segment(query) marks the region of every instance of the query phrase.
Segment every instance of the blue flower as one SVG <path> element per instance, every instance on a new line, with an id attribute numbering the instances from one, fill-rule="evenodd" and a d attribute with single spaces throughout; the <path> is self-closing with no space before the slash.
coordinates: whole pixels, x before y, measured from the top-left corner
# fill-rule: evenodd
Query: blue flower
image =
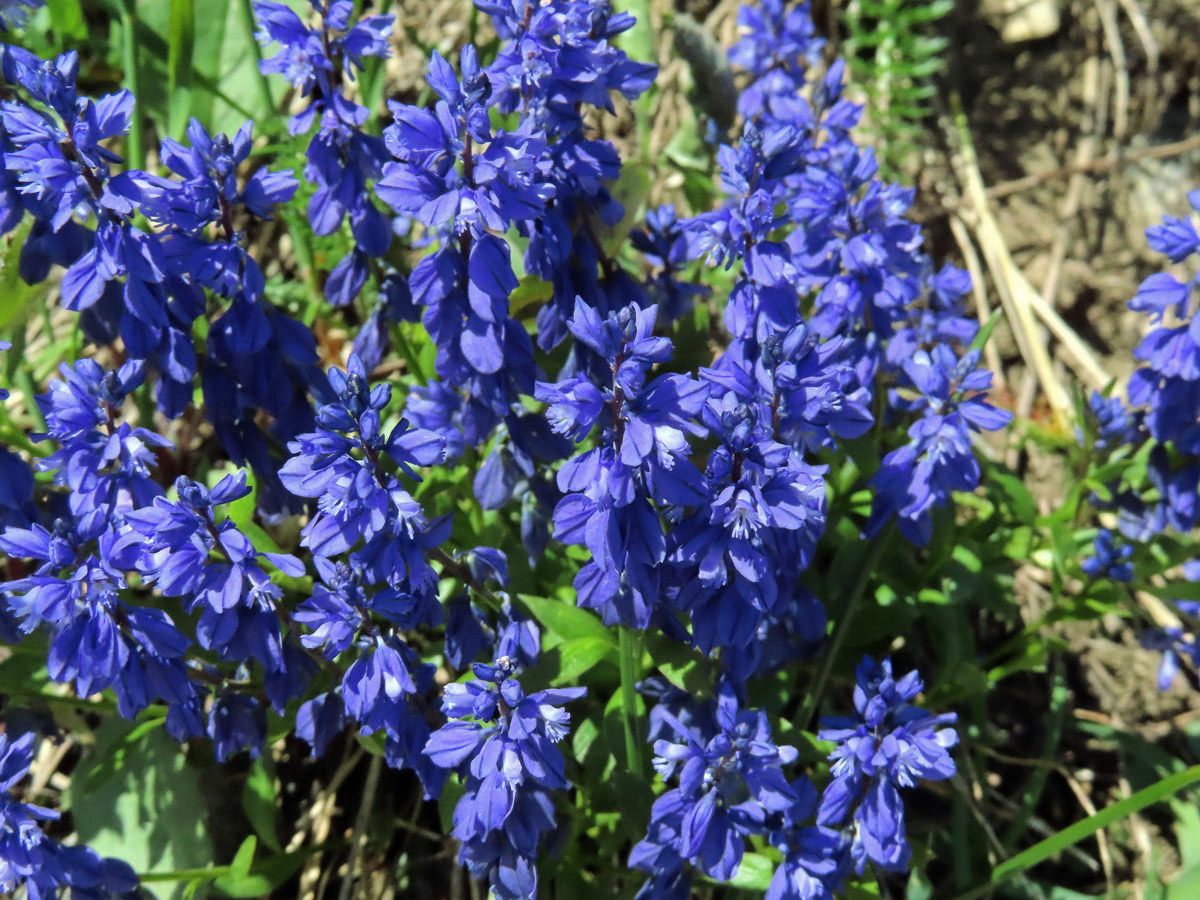
<path id="1" fill-rule="evenodd" d="M 918 351 L 903 367 L 914 395 L 899 389 L 892 400 L 894 407 L 923 413 L 908 430 L 910 443 L 888 454 L 872 482 L 877 491 L 867 532 L 874 533 L 895 513 L 902 533 L 917 545 L 927 543 L 932 529 L 931 510 L 949 504 L 952 492 L 972 490 L 980 480 L 980 469 L 970 444 L 971 432 L 1002 429 L 1012 418 L 1009 412 L 996 409 L 983 399 L 991 381 L 991 372 L 976 368 L 980 353 L 974 350 L 959 359 L 947 345 L 938 345 L 932 352 Z"/>
<path id="2" fill-rule="evenodd" d="M 444 439 L 430 431 L 410 428 L 402 418 L 385 435 L 381 417 L 392 393 L 389 384 L 368 385 L 367 373 L 359 357 L 351 355 L 347 371 L 332 370 L 329 377 L 338 401 L 322 406 L 318 413 L 318 431 L 302 434 L 288 445 L 293 455 L 279 472 L 286 488 L 298 496 L 317 498 L 317 512 L 303 530 L 303 543 L 319 556 L 334 557 L 365 541 L 351 559 L 375 583 L 393 578 L 393 586 L 410 585 L 417 594 L 429 587 L 435 578 L 423 555 L 425 550 L 442 542 L 437 527 L 429 525 L 418 503 L 382 465 L 389 458 L 404 474 L 417 479 L 416 467 L 438 462 L 444 454 Z"/>
<path id="3" fill-rule="evenodd" d="M 383 256 L 391 245 L 392 225 L 373 202 L 367 182 L 380 176 L 387 154 L 382 140 L 361 130 L 370 112 L 347 96 L 343 82 L 364 66 L 366 57 L 390 57 L 390 39 L 395 19 L 389 15 L 368 16 L 353 22 L 354 4 L 348 0 L 314 0 L 313 6 L 322 16 L 321 28 L 307 28 L 296 14 L 282 3 L 256 2 L 253 9 L 261 27 L 257 37 L 263 47 L 278 41 L 280 51 L 260 63 L 261 72 L 283 74 L 311 103 L 288 122 L 291 134 L 307 132 L 316 118 L 320 124 L 306 151 L 305 177 L 317 186 L 306 208 L 314 234 L 332 235 L 348 217 L 356 245 L 331 272 L 324 288 L 327 299 L 336 306 L 350 304 L 367 280 L 369 258 Z"/>
<path id="4" fill-rule="evenodd" d="M 492 665 L 474 664 L 476 678 L 464 684 L 448 684 L 444 690 L 443 710 L 449 721 L 429 737 L 423 752 L 437 767 L 462 773 L 466 790 L 455 807 L 453 835 L 462 843 L 458 859 L 478 878 L 485 879 L 500 900 L 528 900 L 537 894 L 536 861 L 541 835 L 555 827 L 551 790 L 565 790 L 570 786 L 565 777 L 563 756 L 556 746 L 569 732 L 570 716 L 561 706 L 586 694 L 586 688 L 549 689 L 526 695 L 518 680 L 513 659 L 503 655 Z"/>
<path id="5" fill-rule="evenodd" d="M 691 614 L 694 642 L 706 653 L 721 646 L 727 670 L 743 679 L 761 641 L 760 630 L 774 611 L 787 607 L 797 573 L 805 569 L 825 528 L 825 497 L 824 468 L 805 465 L 797 452 L 769 437 L 769 423 L 761 423 L 758 407 L 742 404 L 734 392 L 709 399 L 704 416 L 722 443 L 710 456 L 706 474 L 707 496 L 694 515 L 684 517 L 671 536 L 673 560 L 680 569 L 677 603 Z"/>
<path id="6" fill-rule="evenodd" d="M 253 759 L 261 755 L 267 732 L 265 712 L 254 698 L 243 694 L 228 692 L 217 697 L 214 701 L 209 715 L 208 732 L 214 743 L 214 752 L 218 761 L 223 762 L 233 755 L 245 749 Z"/>
<path id="7" fill-rule="evenodd" d="M 771 844 L 783 854 L 783 861 L 776 870 L 764 900 L 831 900 L 839 893 L 850 866 L 850 841 L 844 834 L 826 827 L 805 825 L 817 807 L 817 791 L 806 777 L 791 783 L 798 800 L 789 809 L 775 816 L 769 838 Z"/>
<path id="8" fill-rule="evenodd" d="M 118 372 L 105 372 L 94 360 L 83 359 L 70 366 L 64 363 L 59 368 L 62 379 L 51 379 L 49 393 L 36 398 L 47 422 L 48 433 L 34 436 L 36 440 L 55 439 L 60 447 L 49 456 L 37 462 L 40 469 L 55 471 L 55 482 L 69 487 L 71 510 L 77 515 L 99 510 L 107 516 L 118 516 L 131 508 L 149 503 L 162 491 L 149 475 L 158 449 L 172 447 L 170 441 L 145 428 L 131 426 L 115 418 L 126 397 L 142 382 L 143 366 L 137 362 L 127 362 Z"/>
<path id="9" fill-rule="evenodd" d="M 654 742 L 654 768 L 665 781 L 678 773 L 678 785 L 655 800 L 647 837 L 632 849 L 629 866 L 658 876 L 674 874 L 686 860 L 715 880 L 728 881 L 737 873 L 744 855 L 746 838 L 767 833 L 769 819 L 792 808 L 799 798 L 782 773 L 782 767 L 798 757 L 794 747 L 775 745 L 765 712 L 742 709 L 730 685 L 721 685 L 711 720 L 688 724 L 666 711 L 660 717 L 674 740 L 661 739 Z"/>
<path id="10" fill-rule="evenodd" d="M 292 135 L 308 131 L 314 116 L 330 109 L 338 116 L 360 125 L 358 107 L 330 83 L 334 74 L 363 68 L 367 57 L 385 58 L 391 55 L 390 39 L 395 17 L 388 15 L 369 16 L 351 24 L 354 11 L 353 0 L 313 0 L 312 6 L 322 17 L 322 28 L 308 28 L 294 11 L 282 3 L 261 1 L 253 3 L 253 11 L 259 25 L 258 40 L 264 47 L 277 42 L 280 48 L 275 55 L 261 60 L 259 69 L 266 74 L 283 74 L 303 96 L 313 98 L 311 105 L 303 112 L 293 117 L 289 127 Z"/>
<path id="11" fill-rule="evenodd" d="M 635 229 L 631 234 L 631 241 L 634 247 L 645 254 L 647 261 L 660 268 L 658 272 L 646 282 L 646 291 L 649 302 L 657 307 L 662 320 L 668 323 L 690 312 L 696 298 L 708 295 L 712 290 L 706 286 L 677 280 L 678 271 L 687 261 L 688 242 L 672 204 L 665 204 L 656 209 L 647 211 L 645 218 L 646 230 Z"/>
<path id="12" fill-rule="evenodd" d="M 1111 532 L 1107 529 L 1099 529 L 1094 540 L 1095 555 L 1081 561 L 1081 570 L 1091 578 L 1106 578 L 1120 582 L 1129 582 L 1133 576 L 1133 565 L 1130 559 L 1135 548 L 1129 544 L 1118 546 Z"/>
<path id="13" fill-rule="evenodd" d="M 245 123 L 232 140 L 222 133 L 212 138 L 200 122 L 192 118 L 187 129 L 191 149 L 165 137 L 159 150 L 163 162 L 179 181 L 146 174 L 141 210 L 168 234 L 163 243 L 169 265 L 175 274 L 190 276 L 193 281 L 232 299 L 240 295 L 252 300 L 261 297 L 265 282 L 258 265 L 242 246 L 243 236 L 234 231 L 234 214 L 241 207 L 260 219 L 270 219 L 273 208 L 290 200 L 298 186 L 290 171 L 272 172 L 266 168 L 257 169 L 239 189 L 236 171 L 249 155 L 252 141 L 252 122 Z M 219 240 L 210 243 L 205 233 L 213 225 L 219 229 Z"/>
<path id="14" fill-rule="evenodd" d="M 957 732 L 945 726 L 955 722 L 956 714 L 933 715 L 908 703 L 924 688 L 916 670 L 895 680 L 890 658 L 877 663 L 866 656 L 856 670 L 855 717 L 823 719 L 819 737 L 836 745 L 830 756 L 832 777 L 822 796 L 817 821 L 821 826 L 840 825 L 853 811 L 855 827 L 852 852 L 859 874 L 868 860 L 886 871 L 905 871 L 912 851 L 906 839 L 904 808 L 899 789 L 912 787 L 922 780 L 944 780 L 954 775 L 956 768 L 947 750 L 958 742 Z"/>
<path id="15" fill-rule="evenodd" d="M 1200 644 L 1190 626 L 1168 626 L 1149 630 L 1141 636 L 1142 647 L 1162 653 L 1157 676 L 1157 688 L 1163 692 L 1170 687 L 1181 667 L 1181 662 L 1186 661 L 1194 668 L 1200 667 Z M 1193 619 L 1200 617 L 1200 601 L 1175 600 L 1174 604 L 1182 613 Z M 1193 571 L 1188 580 L 1200 580 Z"/>

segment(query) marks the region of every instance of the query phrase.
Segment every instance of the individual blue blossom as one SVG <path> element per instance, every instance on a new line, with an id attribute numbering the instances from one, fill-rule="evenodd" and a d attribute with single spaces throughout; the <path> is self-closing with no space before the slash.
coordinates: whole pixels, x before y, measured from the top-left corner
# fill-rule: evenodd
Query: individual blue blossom
<path id="1" fill-rule="evenodd" d="M 1160 691 L 1165 691 L 1170 687 L 1186 661 L 1194 670 L 1200 667 L 1200 645 L 1196 640 L 1194 626 L 1190 623 L 1166 626 L 1149 630 L 1141 636 L 1142 647 L 1162 653 L 1157 675 L 1157 686 Z M 1200 617 L 1200 601 L 1175 600 L 1174 605 L 1181 613 L 1193 621 Z M 1200 575 L 1196 563 L 1192 561 L 1186 573 L 1190 581 L 1200 580 Z"/>
<path id="2" fill-rule="evenodd" d="M 765 894 L 765 900 L 833 900 L 840 892 L 851 865 L 849 838 L 841 832 L 821 826 L 807 825 L 817 807 L 817 791 L 807 778 L 799 778 L 790 785 L 798 798 L 792 807 L 773 817 L 769 841 L 784 857 L 777 869 Z"/>
<path id="3" fill-rule="evenodd" d="M 957 769 L 947 750 L 959 741 L 956 731 L 946 726 L 956 721 L 956 713 L 934 715 L 909 703 L 923 690 L 923 683 L 915 670 L 896 680 L 890 658 L 878 663 L 866 656 L 856 669 L 855 717 L 823 719 L 819 738 L 833 742 L 831 779 L 822 796 L 817 821 L 822 826 L 839 826 L 853 813 L 854 829 L 852 855 L 860 875 L 868 861 L 888 871 L 905 871 L 912 851 L 907 841 L 901 789 L 914 787 L 918 782 L 950 779 Z"/>
<path id="4" fill-rule="evenodd" d="M 665 781 L 678 774 L 678 784 L 655 800 L 647 837 L 632 849 L 629 866 L 652 874 L 652 883 L 674 880 L 683 863 L 689 862 L 716 881 L 728 881 L 738 872 L 749 836 L 766 834 L 774 817 L 792 808 L 799 799 L 781 769 L 798 757 L 794 747 L 775 745 L 765 712 L 741 708 L 730 685 L 724 683 L 718 691 L 714 713 L 708 728 L 690 726 L 667 711 L 660 715 L 671 736 L 655 741 L 654 768 Z"/>
<path id="5" fill-rule="evenodd" d="M 214 743 L 214 752 L 218 762 L 223 762 L 243 750 L 247 750 L 251 759 L 261 756 L 267 733 L 265 713 L 258 701 L 248 695 L 232 692 L 227 692 L 215 698 L 209 714 L 208 733 Z"/>
<path id="6" fill-rule="evenodd" d="M 1147 242 L 1153 251 L 1166 255 L 1171 262 L 1177 263 L 1200 250 L 1200 237 L 1189 219 L 1164 216 L 1162 224 L 1149 227 L 1146 231 Z M 1194 211 L 1200 212 L 1200 190 L 1195 190 L 1188 193 L 1188 200 Z"/>
<path id="7" fill-rule="evenodd" d="M 0 447 L 0 528 L 11 526 L 23 526 L 31 524 L 36 512 L 33 506 L 34 478 L 29 466 L 22 458 L 5 447 Z M 0 352 L 12 348 L 10 343 L 0 340 Z M 8 391 L 0 388 L 0 403 L 8 398 Z"/>
<path id="8" fill-rule="evenodd" d="M 570 715 L 561 707 L 586 695 L 586 688 L 547 689 L 526 695 L 518 679 L 513 659 L 502 655 L 494 665 L 474 664 L 475 680 L 446 685 L 442 708 L 449 721 L 429 737 L 423 752 L 437 767 L 462 773 L 466 790 L 455 807 L 453 835 L 461 842 L 459 860 L 476 878 L 485 879 L 499 900 L 529 900 L 537 895 L 537 854 L 542 835 L 555 827 L 552 791 L 568 789 L 562 754 L 556 745 L 569 734 Z"/>
<path id="9" fill-rule="evenodd" d="M 339 689 L 321 694 L 303 703 L 297 711 L 296 726 L 296 735 L 308 743 L 313 757 L 322 757 L 330 743 L 344 730 L 348 722 Z"/>
<path id="10" fill-rule="evenodd" d="M 463 670 L 478 658 L 485 649 L 493 645 L 495 635 L 491 631 L 485 613 L 464 595 L 451 600 L 447 606 L 444 650 L 446 661 L 455 670 Z"/>
<path id="11" fill-rule="evenodd" d="M 1117 544 L 1110 529 L 1103 528 L 1098 530 L 1094 540 L 1094 555 L 1086 558 L 1080 564 L 1083 572 L 1091 578 L 1105 578 L 1120 582 L 1129 582 L 1133 576 L 1133 564 L 1131 560 L 1134 548 L 1131 544 Z"/>

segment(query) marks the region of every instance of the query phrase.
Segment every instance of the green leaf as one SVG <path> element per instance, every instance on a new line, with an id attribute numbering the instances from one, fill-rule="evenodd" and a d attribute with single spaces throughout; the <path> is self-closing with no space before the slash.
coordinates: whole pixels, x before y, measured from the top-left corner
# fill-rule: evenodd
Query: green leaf
<path id="1" fill-rule="evenodd" d="M 548 631 L 562 640 L 568 640 L 590 637 L 605 641 L 611 646 L 615 647 L 616 643 L 610 632 L 594 614 L 578 607 L 569 601 L 519 594 L 518 599 L 538 620 Z"/>
<path id="2" fill-rule="evenodd" d="M 194 0 L 170 0 L 167 29 L 168 56 L 167 61 L 167 88 L 169 100 L 167 130 L 173 138 L 180 139 L 185 131 L 191 107 L 192 63 L 195 33 L 195 17 Z"/>
<path id="3" fill-rule="evenodd" d="M 764 891 L 768 888 L 778 864 L 762 854 L 756 853 L 746 853 L 734 877 L 728 882 L 731 886 L 747 890 Z"/>
<path id="4" fill-rule="evenodd" d="M 57 36 L 57 43 L 60 47 L 68 40 L 84 40 L 88 36 L 86 24 L 83 17 L 80 0 L 48 0 L 47 5 L 52 26 Z"/>
<path id="5" fill-rule="evenodd" d="M 269 848 L 278 852 L 282 850 L 278 837 L 276 822 L 276 796 L 275 779 L 269 768 L 265 757 L 260 757 L 253 765 L 243 789 L 243 807 L 250 822 L 257 834 Z"/>
<path id="6" fill-rule="evenodd" d="M 194 18 L 190 113 L 211 131 L 232 134 L 250 117 L 262 125 L 255 133 L 271 128 L 282 132 L 285 122 L 263 95 L 263 81 L 258 70 L 258 46 L 246 28 L 244 7 L 240 0 L 207 0 Z M 162 123 L 171 120 L 168 66 L 172 4 L 156 0 L 139 0 L 136 13 L 137 29 L 136 35 L 143 72 L 139 104 Z M 308 5 L 291 0 L 286 4 L 295 10 L 304 11 Z"/>
<path id="7" fill-rule="evenodd" d="M 561 664 L 557 674 L 551 677 L 551 683 L 557 685 L 575 685 L 581 676 L 605 660 L 616 662 L 616 649 L 610 641 L 591 635 L 565 641 L 556 648 L 561 655 Z"/>
<path id="8" fill-rule="evenodd" d="M 249 835 L 242 843 L 230 864 L 230 875 L 241 878 L 249 874 L 257 846 L 257 836 Z"/>
<path id="9" fill-rule="evenodd" d="M 996 309 L 989 318 L 977 334 L 970 346 L 969 351 L 982 350 L 990 338 L 996 325 L 1003 313 L 1002 309 Z"/>
<path id="10" fill-rule="evenodd" d="M 1038 513 L 1036 501 L 1031 492 L 1022 480 L 1009 473 L 994 469 L 989 472 L 989 481 L 998 487 L 1020 522 L 1026 524 L 1031 524 L 1036 521 Z"/>
<path id="11" fill-rule="evenodd" d="M 26 216 L 14 230 L 6 238 L 0 260 L 0 333 L 21 316 L 28 302 L 38 289 L 29 286 L 20 278 L 18 269 L 20 253 L 31 230 L 33 222 L 32 217 Z"/>
<path id="12" fill-rule="evenodd" d="M 95 741 L 85 752 L 73 776 L 64 804 L 72 813 L 79 841 L 95 849 L 102 857 L 117 857 L 129 863 L 137 872 L 150 874 L 202 868 L 213 862 L 205 829 L 205 808 L 198 770 L 188 765 L 177 743 L 158 727 L 148 731 L 114 717 L 101 724 L 94 733 Z M 185 887 L 182 882 L 167 883 L 149 890 L 160 899 L 182 897 Z"/>
<path id="13" fill-rule="evenodd" d="M 253 835 L 243 843 L 228 871 L 213 881 L 214 886 L 229 896 L 243 898 L 258 898 L 268 894 L 286 881 L 319 848 L 309 847 L 287 853 L 277 854 L 255 862 L 251 862 L 256 842 Z"/>

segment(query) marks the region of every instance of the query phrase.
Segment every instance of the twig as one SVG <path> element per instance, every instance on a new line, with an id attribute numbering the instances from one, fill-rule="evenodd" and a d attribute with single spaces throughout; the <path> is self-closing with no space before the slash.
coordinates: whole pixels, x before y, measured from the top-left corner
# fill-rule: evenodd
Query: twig
<path id="1" fill-rule="evenodd" d="M 1183 154 L 1200 148 L 1200 135 L 1173 142 L 1122 153 L 1111 153 L 1083 164 L 1068 165 L 993 185 L 985 190 L 985 195 L 990 199 L 999 199 L 1037 186 L 1045 182 L 1078 174 L 1097 172 L 1120 167 L 1144 160 L 1166 158 Z"/>
<path id="2" fill-rule="evenodd" d="M 1157 72 L 1159 64 L 1159 48 L 1144 13 L 1135 0 L 1118 0 L 1132 24 L 1147 57 L 1147 67 L 1151 73 Z"/>
<path id="3" fill-rule="evenodd" d="M 68 734 L 60 743 L 56 744 L 48 740 L 43 742 L 33 766 L 32 778 L 28 790 L 28 796 L 35 797 L 43 791 L 51 778 L 57 771 L 66 755 L 74 745 L 74 738 Z"/>
<path id="4" fill-rule="evenodd" d="M 1035 319 L 1031 297 L 1035 292 L 1013 261 L 996 222 L 989 209 L 968 125 L 959 99 L 956 93 L 952 98 L 952 112 L 962 161 L 958 167 L 964 193 L 974 208 L 976 238 L 982 250 L 1023 358 L 1037 376 L 1044 394 L 1060 426 L 1065 428 L 1070 419 L 1071 401 L 1054 372 L 1042 332 Z"/>
<path id="5" fill-rule="evenodd" d="M 1099 14 L 1106 44 L 1113 63 L 1116 81 L 1116 96 L 1114 108 L 1114 135 L 1119 141 L 1127 135 L 1128 109 L 1130 90 L 1130 83 L 1126 56 L 1116 19 L 1116 8 L 1114 0 L 1094 0 Z"/>
<path id="6" fill-rule="evenodd" d="M 1060 224 L 1051 253 L 1050 261 L 1040 294 L 1030 292 L 1029 299 L 1035 313 L 1062 344 L 1067 353 L 1074 361 L 1073 368 L 1096 389 L 1103 389 L 1112 378 L 1095 357 L 1088 346 L 1060 316 L 1054 306 L 1054 300 L 1058 290 L 1062 262 L 1065 256 L 1070 231 L 1067 223 L 1072 222 L 1077 214 L 1086 182 L 1082 174 L 1076 173 L 1071 179 L 1067 195 L 1059 211 Z M 1103 88 L 1105 80 L 1098 60 L 1092 58 L 1087 61 L 1090 72 L 1086 82 L 1090 89 L 1094 106 L 1091 133 L 1080 142 L 1076 155 L 1077 164 L 1085 164 L 1093 158 L 1098 137 L 1104 130 L 1107 91 Z"/>
<path id="7" fill-rule="evenodd" d="M 962 254 L 972 282 L 972 290 L 975 301 L 976 313 L 982 329 L 991 317 L 991 309 L 984 284 L 983 273 L 977 252 L 965 225 L 959 216 L 955 215 L 950 217 L 950 228 Z M 994 341 L 989 340 L 983 347 L 983 355 L 988 368 L 993 374 L 997 389 L 1007 389 L 1007 381 L 997 347 Z"/>
<path id="8" fill-rule="evenodd" d="M 1106 896 L 1113 896 L 1114 885 L 1112 856 L 1109 846 L 1106 830 L 1102 827 L 1095 834 L 1098 846 L 1101 864 L 1104 872 L 1107 888 Z M 1061 767 L 1059 771 L 1088 817 L 1095 816 L 1098 811 L 1080 782 L 1066 767 Z"/>
<path id="9" fill-rule="evenodd" d="M 371 760 L 363 790 L 363 799 L 356 817 L 346 873 L 339 890 L 339 900 L 350 900 L 352 890 L 355 883 L 355 869 L 367 840 L 367 834 L 370 818 L 378 790 L 378 783 L 383 769 L 383 756 L 375 755 Z"/>

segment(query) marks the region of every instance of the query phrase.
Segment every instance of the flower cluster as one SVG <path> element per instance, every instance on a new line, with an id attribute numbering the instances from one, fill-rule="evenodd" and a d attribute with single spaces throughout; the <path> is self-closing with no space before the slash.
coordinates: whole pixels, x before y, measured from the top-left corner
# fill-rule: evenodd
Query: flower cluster
<path id="1" fill-rule="evenodd" d="M 1095 536 L 1095 553 L 1080 564 L 1088 578 L 1124 583 L 1145 577 L 1138 548 L 1169 529 L 1186 536 L 1200 524 L 1200 432 L 1196 425 L 1200 413 L 1200 307 L 1197 303 L 1200 272 L 1183 281 L 1167 271 L 1146 277 L 1128 306 L 1149 317 L 1151 327 L 1133 353 L 1139 364 L 1128 382 L 1128 405 L 1118 397 L 1093 392 L 1088 405 L 1091 449 L 1108 452 L 1112 460 L 1136 447 L 1145 462 L 1145 480 L 1112 482 L 1104 499 L 1093 494 L 1091 503 L 1102 511 L 1115 512 L 1117 535 L 1102 527 Z M 1196 646 L 1195 620 L 1200 607 L 1193 599 L 1171 599 L 1181 622 L 1149 630 L 1141 640 L 1146 647 L 1162 652 L 1158 683 L 1162 690 L 1171 684 L 1185 659 L 1195 668 L 1200 659 Z M 1165 216 L 1162 224 L 1146 229 L 1149 247 L 1177 265 L 1200 258 L 1200 238 L 1190 218 Z M 1200 580 L 1200 562 L 1193 560 L 1183 565 L 1183 577 L 1190 582 Z M 1187 197 L 1193 210 L 1200 210 L 1200 191 L 1192 191 Z"/>
<path id="2" fill-rule="evenodd" d="M 666 558 L 666 542 L 652 501 L 683 506 L 698 502 L 699 474 L 687 459 L 687 436 L 703 433 L 694 421 L 705 398 L 704 386 L 685 375 L 669 374 L 647 380 L 649 367 L 670 358 L 671 340 L 652 335 L 657 308 L 624 307 L 605 319 L 580 299 L 569 325 L 572 335 L 601 361 L 609 376 L 597 385 L 588 374 L 576 374 L 555 384 L 538 383 L 536 397 L 549 405 L 547 413 L 556 432 L 581 442 L 598 424 L 602 431 L 597 446 L 567 461 L 558 471 L 558 486 L 565 494 L 554 510 L 555 537 L 562 542 L 586 546 L 592 558 L 574 579 L 580 605 L 600 611 L 606 624 L 619 623 L 647 628 L 662 590 L 659 571 Z"/>
<path id="3" fill-rule="evenodd" d="M 289 119 L 288 128 L 292 136 L 307 133 L 315 121 L 319 124 L 306 152 L 305 176 L 316 188 L 308 203 L 308 217 L 315 235 L 332 235 L 348 218 L 355 243 L 353 250 L 332 270 L 325 286 L 325 297 L 336 306 L 351 304 L 367 280 L 369 259 L 382 257 L 391 245 L 392 223 L 377 208 L 368 189 L 369 181 L 379 178 L 386 155 L 381 139 L 362 130 L 370 111 L 347 95 L 344 79 L 353 79 L 355 70 L 363 70 L 368 58 L 385 59 L 391 55 L 390 39 L 395 19 L 391 15 L 366 16 L 355 21 L 353 0 L 314 0 L 312 6 L 321 19 L 320 27 L 308 27 L 290 7 L 278 2 L 254 2 L 253 9 L 260 28 L 257 38 L 264 47 L 277 42 L 278 52 L 259 63 L 262 73 L 284 75 L 308 104 Z"/>
<path id="4" fill-rule="evenodd" d="M 38 406 L 54 449 L 38 461 L 40 483 L 18 453 L 0 449 L 0 589 L 0 635 L 46 634 L 49 676 L 83 696 L 110 690 L 126 718 L 161 702 L 167 731 L 181 741 L 208 735 L 218 760 L 265 752 L 269 711 L 322 756 L 349 727 L 379 743 L 386 764 L 415 771 L 429 800 L 453 777 L 462 784 L 452 826 L 462 863 L 504 900 L 536 896 L 539 858 L 556 826 L 555 799 L 572 786 L 559 744 L 570 733 L 566 704 L 588 694 L 564 673 L 543 659 L 529 572 L 573 581 L 582 644 L 616 662 L 605 627 L 619 628 L 626 751 L 648 738 L 663 788 L 628 864 L 649 877 L 640 897 L 687 898 L 694 870 L 721 883 L 735 878 L 748 848 L 775 848 L 770 900 L 829 900 L 855 868 L 903 869 L 909 857 L 901 789 L 953 774 L 951 720 L 909 705 L 922 688 L 916 672 L 894 680 L 890 661 L 859 666 L 854 720 L 828 720 L 821 735 L 837 745 L 825 793 L 792 769 L 798 751 L 776 741 L 755 680 L 824 651 L 827 611 L 803 580 L 839 510 L 827 476 L 873 428 L 883 464 L 859 481 L 874 503 L 867 521 L 836 522 L 870 538 L 892 519 L 915 545 L 931 539 L 934 512 L 981 479 L 971 440 L 1009 419 L 987 402 L 965 272 L 933 266 L 907 213 L 912 193 L 880 180 L 873 155 L 850 139 L 860 109 L 842 97 L 844 64 L 826 66 L 807 9 L 769 0 L 738 15 L 744 34 L 729 55 L 747 78 L 736 136 L 715 151 L 724 202 L 686 217 L 669 204 L 647 212 L 626 253 L 615 246 L 627 212 L 613 194 L 622 161 L 595 123 L 650 89 L 656 67 L 630 59 L 616 42 L 635 22 L 603 0 L 475 0 L 500 39 L 490 59 L 466 46 L 453 64 L 434 51 L 426 78 L 433 108 L 393 101 L 382 137 L 371 115 L 394 25 L 391 15 L 357 15 L 352 0 L 312 0 L 309 17 L 277 2 L 255 2 L 264 75 L 282 75 L 295 89 L 289 135 L 307 141 L 303 178 L 253 162 L 253 123 L 227 137 L 190 122 L 185 143 L 163 139 L 156 172 L 123 170 L 110 145 L 131 127 L 133 96 L 79 97 L 75 54 L 44 63 L 11 46 L 0 61 L 9 90 L 0 106 L 0 232 L 27 226 L 19 273 L 32 284 L 62 266 L 62 300 L 101 352 L 62 368 Z M 348 232 L 354 244 L 323 284 L 335 318 L 358 329 L 343 352 L 277 305 L 254 249 L 268 244 L 276 209 L 305 199 L 312 233 Z M 0 883 L 129 891 L 124 873 L 92 863 L 86 884 L 36 828 L 42 810 L 12 803 L 0 833 Z M 656 675 L 642 682 L 650 729 L 638 735 L 631 703 L 639 662 L 633 629 L 675 641 L 716 687 L 711 697 L 691 696 Z M 687 279 L 706 265 L 724 267 L 730 288 L 705 366 L 685 371 L 683 337 L 711 288 Z M 1199 472 L 1163 452 L 1150 456 L 1160 506 L 1123 512 L 1183 526 Z M 1184 329 L 1146 350 L 1164 379 L 1197 380 L 1183 357 Z M 434 372 L 406 345 L 406 381 L 388 381 L 384 356 L 420 321 Z M 1085 570 L 1096 577 L 1127 575 L 1130 554 L 1103 531 Z M 1093 404 L 1114 444 L 1144 424 L 1109 404 Z M 27 768 L 28 745 L 0 741 L 4 790 Z M 1190 246 L 1182 224 L 1163 232 L 1176 256 Z M 1163 636 L 1175 658 L 1191 648 L 1183 633 Z M 1185 434 L 1154 435 L 1186 450 Z"/>
<path id="5" fill-rule="evenodd" d="M 464 684 L 447 684 L 441 704 L 448 722 L 431 735 L 423 751 L 438 768 L 462 773 L 465 791 L 455 807 L 453 835 L 461 842 L 459 859 L 475 877 L 486 879 L 499 900 L 516 900 L 537 896 L 537 852 L 543 834 L 555 827 L 552 791 L 568 789 L 563 757 L 556 745 L 569 733 L 570 715 L 561 707 L 586 695 L 586 688 L 552 689 L 526 694 L 517 677 L 517 664 L 505 654 L 492 665 L 474 664 L 475 678 Z"/>
<path id="6" fill-rule="evenodd" d="M 665 780 L 678 776 L 678 784 L 655 800 L 647 837 L 633 848 L 629 866 L 651 873 L 638 898 L 687 898 L 691 895 L 688 862 L 714 880 L 727 881 L 737 873 L 750 837 L 766 836 L 786 857 L 776 872 L 769 897 L 813 899 L 832 896 L 848 870 L 848 843 L 833 830 L 803 825 L 816 808 L 816 791 L 806 777 L 788 781 L 782 768 L 797 759 L 794 747 L 775 745 L 766 715 L 760 710 L 742 709 L 730 685 L 722 684 L 715 702 L 699 704 L 674 688 L 661 693 L 651 721 L 651 733 L 666 735 L 654 742 L 654 767 Z"/>
<path id="7" fill-rule="evenodd" d="M 894 871 L 906 871 L 911 852 L 907 839 L 903 801 L 899 789 L 914 787 L 919 781 L 945 780 L 954 774 L 955 766 L 947 751 L 957 743 L 957 732 L 945 726 L 955 722 L 955 713 L 934 715 L 908 703 L 922 691 L 924 685 L 915 670 L 896 680 L 890 659 L 877 663 L 866 657 L 856 670 L 855 717 L 823 719 L 819 738 L 834 742 L 832 778 L 822 797 L 817 819 L 822 826 L 839 825 L 853 815 L 854 831 L 851 853 L 860 874 L 868 860 L 881 868 Z"/>

